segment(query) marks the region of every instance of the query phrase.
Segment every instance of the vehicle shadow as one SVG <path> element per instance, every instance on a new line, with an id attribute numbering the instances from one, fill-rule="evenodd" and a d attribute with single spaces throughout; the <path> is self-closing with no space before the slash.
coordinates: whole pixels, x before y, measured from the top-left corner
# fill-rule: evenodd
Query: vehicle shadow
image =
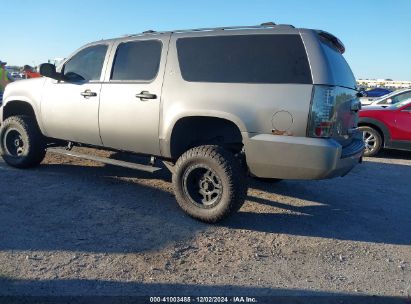
<path id="1" fill-rule="evenodd" d="M 411 231 L 411 206 L 410 202 L 411 176 L 411 166 L 390 164 L 368 161 L 357 167 L 346 177 L 320 181 L 284 181 L 272 184 L 255 181 L 250 181 L 250 188 L 247 199 L 252 203 L 272 207 L 260 212 L 254 212 L 251 208 L 227 220 L 224 225 L 231 228 L 240 229 L 246 229 L 270 233 L 281 233 L 297 235 L 329 238 L 336 239 L 407 245 L 411 245 L 411 234 L 406 231 Z M 269 199 L 270 194 L 278 195 L 280 199 L 276 200 Z"/>
<path id="2" fill-rule="evenodd" d="M 31 170 L 20 170 L 7 167 L 4 163 L 0 163 L 0 174 L 3 181 L 0 185 L 0 250 L 62 250 L 96 252 L 139 252 L 160 249 L 172 242 L 184 242 L 195 236 L 197 232 L 207 229 L 208 225 L 197 222 L 180 211 L 172 193 L 171 185 L 163 180 L 169 178 L 167 171 L 152 176 L 147 173 L 120 169 L 110 166 L 106 167 L 84 166 L 69 164 L 44 164 Z M 148 183 L 140 182 L 142 178 Z"/>
<path id="3" fill-rule="evenodd" d="M 0 164 L 0 173 L 4 182 L 0 184 L 0 250 L 62 250 L 96 252 L 139 252 L 160 249 L 171 243 L 189 241 L 200 232 L 216 228 L 191 219 L 178 208 L 169 182 L 170 174 L 165 170 L 154 175 L 110 166 L 96 167 L 91 165 L 55 164 L 46 163 L 35 169 L 22 171 Z M 275 184 L 271 184 L 250 180 L 250 188 L 245 206 L 240 211 L 219 225 L 231 229 L 244 229 L 263 232 L 369 242 L 406 245 L 411 245 L 411 206 L 409 196 L 411 185 L 411 166 L 368 161 L 356 167 L 347 177 L 321 181 L 285 181 Z"/>
<path id="4" fill-rule="evenodd" d="M 385 158 L 398 159 L 411 160 L 411 151 L 394 150 L 384 149 L 378 153 L 374 158 L 378 159 L 379 158 Z"/>

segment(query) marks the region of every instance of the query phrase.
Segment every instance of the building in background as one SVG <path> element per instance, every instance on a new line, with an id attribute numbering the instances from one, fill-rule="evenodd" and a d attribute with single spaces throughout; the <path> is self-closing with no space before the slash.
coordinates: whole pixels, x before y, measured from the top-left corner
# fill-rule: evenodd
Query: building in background
<path id="1" fill-rule="evenodd" d="M 381 87 L 383 88 L 394 89 L 394 90 L 404 88 L 411 88 L 411 81 L 394 80 L 390 79 L 358 79 L 357 82 L 358 87 L 365 88 L 363 89 Z"/>

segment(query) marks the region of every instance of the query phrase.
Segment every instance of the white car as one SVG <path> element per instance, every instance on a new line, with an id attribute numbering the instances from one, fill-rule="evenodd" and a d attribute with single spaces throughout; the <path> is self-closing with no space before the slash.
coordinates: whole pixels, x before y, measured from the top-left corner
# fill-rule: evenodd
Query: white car
<path id="1" fill-rule="evenodd" d="M 362 97 L 361 96 L 360 101 L 362 105 L 363 106 L 367 106 L 374 102 L 375 100 L 381 98 L 379 97 Z"/>

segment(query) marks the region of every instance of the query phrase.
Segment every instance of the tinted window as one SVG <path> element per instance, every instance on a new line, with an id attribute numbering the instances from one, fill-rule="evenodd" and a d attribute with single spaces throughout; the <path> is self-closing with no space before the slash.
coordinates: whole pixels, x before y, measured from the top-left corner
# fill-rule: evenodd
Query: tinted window
<path id="1" fill-rule="evenodd" d="M 392 103 L 396 103 L 409 101 L 411 98 L 411 92 L 406 92 L 404 93 L 403 93 L 393 97 L 392 99 Z"/>
<path id="2" fill-rule="evenodd" d="M 83 49 L 75 55 L 65 64 L 64 69 L 64 74 L 67 80 L 72 81 L 81 81 L 100 80 L 102 68 L 107 50 L 107 45 L 98 45 Z"/>
<path id="3" fill-rule="evenodd" d="M 335 83 L 334 84 L 350 88 L 356 88 L 356 83 L 355 78 L 348 64 L 342 54 L 337 50 L 333 47 L 332 47 L 325 41 L 321 43 L 321 44 L 330 69 Z"/>
<path id="4" fill-rule="evenodd" d="M 236 35 L 234 36 L 222 36 L 187 38 L 181 38 L 177 40 L 178 57 L 182 76 L 186 81 L 205 82 L 254 83 L 312 83 L 311 74 L 305 50 L 301 38 L 297 35 Z"/>
<path id="5" fill-rule="evenodd" d="M 376 104 L 395 104 L 399 103 L 406 102 L 411 99 L 411 92 L 407 92 L 403 93 L 386 98 Z"/>
<path id="6" fill-rule="evenodd" d="M 122 43 L 118 46 L 112 71 L 111 80 L 150 80 L 154 79 L 158 72 L 160 62 L 162 45 L 160 41 L 156 40 L 150 40 L 146 41 L 139 41 Z"/>

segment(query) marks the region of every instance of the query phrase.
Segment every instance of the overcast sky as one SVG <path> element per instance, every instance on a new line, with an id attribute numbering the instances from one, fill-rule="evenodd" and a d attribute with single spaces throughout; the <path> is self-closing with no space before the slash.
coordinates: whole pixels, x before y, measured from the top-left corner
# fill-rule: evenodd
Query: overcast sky
<path id="1" fill-rule="evenodd" d="M 314 0 L 310 1 L 298 0 L 278 0 L 192 1 L 178 1 L 86 0 L 18 0 L 8 1 L 2 0 L 2 33 L 0 45 L 0 60 L 7 61 L 9 65 L 36 65 L 57 57 L 66 57 L 81 45 L 92 41 L 135 33 L 150 29 L 165 30 L 236 25 L 253 25 L 268 21 L 290 24 L 299 27 L 320 29 L 328 31 L 339 37 L 346 46 L 345 56 L 357 78 L 389 78 L 401 80 L 411 80 L 411 17 L 411 0 L 386 1 L 382 0 Z"/>

